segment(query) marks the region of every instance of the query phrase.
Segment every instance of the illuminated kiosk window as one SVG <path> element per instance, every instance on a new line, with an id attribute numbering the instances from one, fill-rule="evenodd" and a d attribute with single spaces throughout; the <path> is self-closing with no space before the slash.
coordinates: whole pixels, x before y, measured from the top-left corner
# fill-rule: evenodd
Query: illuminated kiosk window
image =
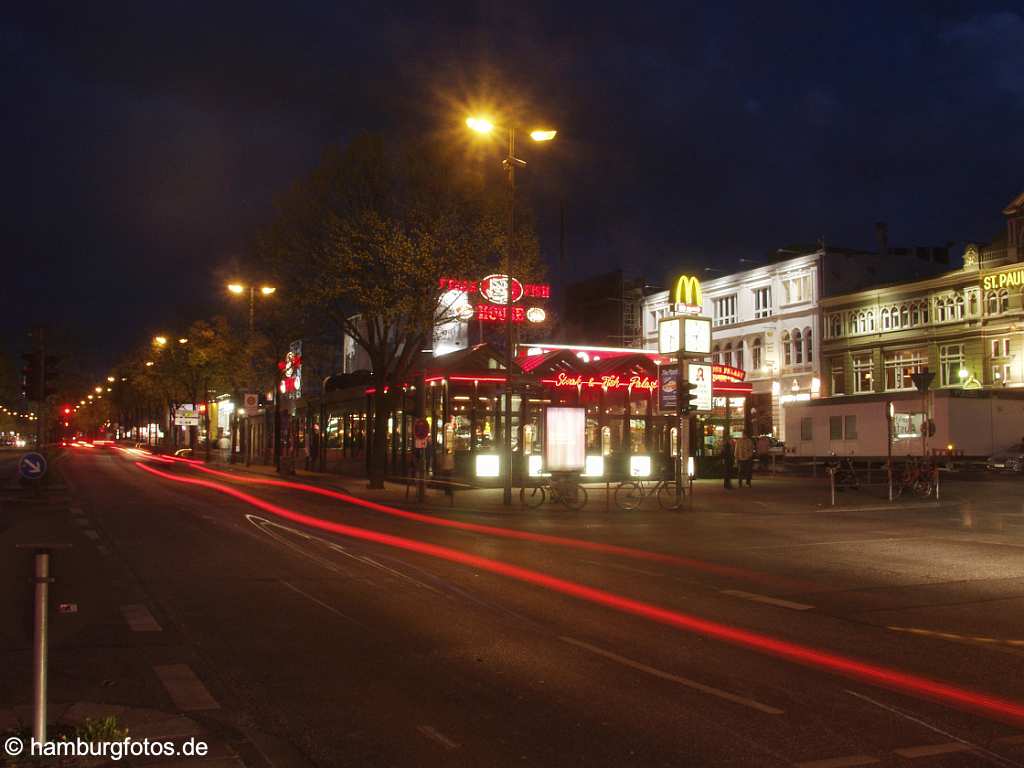
<path id="1" fill-rule="evenodd" d="M 543 470 L 543 457 L 538 454 L 532 454 L 528 456 L 528 473 L 530 477 L 537 477 L 550 476 L 550 473 L 545 473 Z"/>
<path id="2" fill-rule="evenodd" d="M 587 477 L 602 477 L 604 474 L 604 455 L 587 455 L 585 461 L 585 467 L 582 476 Z"/>
<path id="3" fill-rule="evenodd" d="M 476 477 L 491 477 L 489 478 L 499 477 L 500 473 L 500 459 L 499 455 L 493 454 L 477 454 L 475 458 L 476 472 Z"/>
<path id="4" fill-rule="evenodd" d="M 695 475 L 695 460 L 693 456 L 687 456 L 687 473 L 688 477 L 693 478 Z"/>
<path id="5" fill-rule="evenodd" d="M 630 476 L 644 478 L 650 476 L 652 465 L 650 456 L 646 455 L 634 455 L 630 457 Z"/>

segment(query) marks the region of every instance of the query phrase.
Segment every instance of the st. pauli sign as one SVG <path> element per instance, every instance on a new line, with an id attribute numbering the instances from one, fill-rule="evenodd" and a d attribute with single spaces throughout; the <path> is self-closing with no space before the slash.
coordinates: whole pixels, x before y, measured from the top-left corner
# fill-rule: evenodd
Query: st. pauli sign
<path id="1" fill-rule="evenodd" d="M 650 392 L 654 392 L 659 386 L 657 378 L 636 374 L 624 375 L 614 374 L 598 376 L 560 372 L 555 379 L 543 379 L 542 383 L 551 385 L 557 388 L 566 388 L 589 389 L 600 388 L 610 390 L 628 389 L 630 392 L 635 389 Z"/>

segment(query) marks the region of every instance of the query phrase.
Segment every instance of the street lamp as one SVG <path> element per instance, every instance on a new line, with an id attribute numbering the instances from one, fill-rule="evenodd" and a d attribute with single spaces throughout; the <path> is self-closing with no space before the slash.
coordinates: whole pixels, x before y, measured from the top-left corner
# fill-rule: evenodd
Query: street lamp
<path id="1" fill-rule="evenodd" d="M 248 288 L 249 298 L 249 332 L 252 333 L 254 328 L 255 296 L 256 294 L 256 287 L 253 283 L 247 286 L 236 282 L 227 284 L 228 291 L 236 295 L 242 295 Z M 261 295 L 268 297 L 276 292 L 276 287 L 268 285 L 263 285 L 258 288 Z"/>
<path id="2" fill-rule="evenodd" d="M 512 502 L 512 406 L 513 358 L 512 289 L 511 285 L 515 236 L 515 204 L 516 200 L 515 167 L 525 167 L 526 162 L 516 157 L 516 127 L 510 126 L 505 129 L 507 133 L 507 154 L 502 163 L 507 175 L 509 194 L 509 227 L 504 269 L 508 286 L 505 299 L 506 361 L 506 386 L 504 416 L 504 452 L 505 458 L 503 503 L 508 507 Z M 470 116 L 465 120 L 468 128 L 480 134 L 490 134 L 497 128 L 491 120 L 478 116 Z M 529 135 L 536 142 L 550 141 L 555 138 L 558 131 L 547 128 L 532 130 Z"/>
<path id="3" fill-rule="evenodd" d="M 167 339 L 164 335 L 159 335 L 154 337 L 153 341 L 154 345 L 160 347 L 164 347 L 167 343 Z"/>

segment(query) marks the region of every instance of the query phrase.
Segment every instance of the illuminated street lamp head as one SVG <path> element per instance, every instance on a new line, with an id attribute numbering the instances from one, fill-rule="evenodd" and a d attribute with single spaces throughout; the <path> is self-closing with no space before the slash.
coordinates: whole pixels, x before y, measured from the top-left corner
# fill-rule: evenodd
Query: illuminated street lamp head
<path id="1" fill-rule="evenodd" d="M 557 136 L 557 130 L 535 130 L 530 133 L 531 139 L 538 142 L 551 141 Z"/>
<path id="2" fill-rule="evenodd" d="M 155 345 L 160 346 L 165 346 L 167 343 L 167 337 L 160 335 L 155 336 L 153 340 Z"/>
<path id="3" fill-rule="evenodd" d="M 188 339 L 184 337 L 182 337 L 178 339 L 178 343 L 183 345 L 188 343 Z"/>
<path id="4" fill-rule="evenodd" d="M 154 362 L 152 361 L 146 361 L 145 364 L 146 367 L 150 367 L 154 365 Z"/>
<path id="5" fill-rule="evenodd" d="M 103 387 L 99 386 L 95 387 L 95 393 L 100 393 L 103 391 Z"/>
<path id="6" fill-rule="evenodd" d="M 242 284 L 236 283 L 232 283 L 227 285 L 228 290 L 235 294 L 240 294 L 244 292 L 245 288 Z"/>
<path id="7" fill-rule="evenodd" d="M 265 285 L 260 288 L 261 293 L 266 296 L 268 296 L 272 294 L 276 291 L 276 287 L 270 286 Z"/>
<path id="8" fill-rule="evenodd" d="M 112 383 L 115 381 L 115 377 L 113 376 L 108 376 L 107 379 L 108 382 Z"/>
<path id="9" fill-rule="evenodd" d="M 466 119 L 466 125 L 471 129 L 479 133 L 484 134 L 490 133 L 494 127 L 493 123 L 486 119 L 471 116 Z"/>
<path id="10" fill-rule="evenodd" d="M 87 396 L 87 399 L 91 400 L 94 399 L 94 396 L 91 394 Z"/>

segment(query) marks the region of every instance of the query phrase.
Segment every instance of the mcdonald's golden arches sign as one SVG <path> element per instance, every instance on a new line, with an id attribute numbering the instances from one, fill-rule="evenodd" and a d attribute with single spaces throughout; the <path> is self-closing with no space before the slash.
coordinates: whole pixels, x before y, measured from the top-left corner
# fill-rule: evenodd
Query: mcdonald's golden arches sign
<path id="1" fill-rule="evenodd" d="M 681 275 L 676 279 L 673 294 L 673 300 L 675 304 L 698 309 L 702 306 L 702 293 L 700 281 L 695 276 Z"/>

